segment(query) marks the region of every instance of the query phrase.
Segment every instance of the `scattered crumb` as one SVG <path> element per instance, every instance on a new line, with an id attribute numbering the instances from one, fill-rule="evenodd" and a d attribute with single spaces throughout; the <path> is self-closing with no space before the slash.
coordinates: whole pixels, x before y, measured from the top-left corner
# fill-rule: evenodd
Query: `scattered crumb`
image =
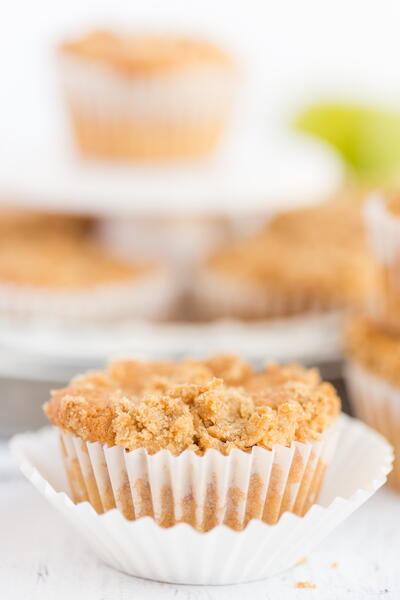
<path id="1" fill-rule="evenodd" d="M 298 562 L 297 562 L 295 566 L 298 566 L 306 564 L 308 562 L 308 558 L 306 557 L 301 558 Z"/>
<path id="2" fill-rule="evenodd" d="M 316 584 L 313 583 L 308 581 L 301 581 L 296 583 L 296 588 L 309 589 L 314 589 L 317 587 Z"/>
<path id="3" fill-rule="evenodd" d="M 332 567 L 330 568 L 338 568 L 338 564 L 335 560 L 335 562 L 332 562 L 330 566 Z"/>

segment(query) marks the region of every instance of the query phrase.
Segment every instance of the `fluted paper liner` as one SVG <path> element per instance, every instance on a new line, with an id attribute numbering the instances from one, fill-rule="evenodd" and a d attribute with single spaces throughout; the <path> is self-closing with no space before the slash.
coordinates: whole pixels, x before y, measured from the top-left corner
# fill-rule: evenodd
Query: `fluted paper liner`
<path id="1" fill-rule="evenodd" d="M 351 401 L 356 416 L 387 438 L 394 448 L 395 460 L 392 471 L 389 477 L 389 483 L 400 491 L 400 389 L 372 374 L 355 362 L 349 362 L 346 366 L 345 374 Z"/>
<path id="2" fill-rule="evenodd" d="M 174 283 L 171 274 L 168 269 L 161 268 L 130 280 L 98 285 L 82 290 L 78 289 L 69 291 L 24 285 L 0 283 L 0 313 L 18 318 L 43 318 L 71 322 L 86 320 L 90 322 L 130 317 L 151 318 L 165 318 L 171 312 L 175 296 Z"/>
<path id="3" fill-rule="evenodd" d="M 180 71 L 176 73 L 123 75 L 109 67 L 79 58 L 61 55 L 58 62 L 61 83 L 79 147 L 84 154 L 116 158 L 172 158 L 206 153 L 216 145 L 224 128 L 234 98 L 238 75 L 235 69 L 229 66 L 211 65 Z"/>
<path id="4" fill-rule="evenodd" d="M 73 503 L 70 497 L 67 480 L 63 468 L 58 436 L 54 429 L 48 428 L 36 433 L 17 435 L 12 442 L 12 450 L 23 473 L 52 504 L 59 509 L 99 556 L 108 564 L 131 575 L 162 581 L 192 584 L 223 584 L 244 582 L 271 576 L 292 566 L 311 551 L 325 536 L 384 484 L 392 462 L 392 448 L 381 436 L 357 420 L 342 416 L 339 425 L 339 440 L 334 459 L 328 470 L 318 504 L 314 504 L 302 517 L 286 511 L 274 526 L 254 518 L 241 532 L 224 525 L 217 526 L 204 534 L 184 522 L 168 528 L 158 526 L 153 518 L 145 517 L 132 521 L 127 520 L 119 510 L 114 509 L 99 515 L 89 502 Z"/>
<path id="5" fill-rule="evenodd" d="M 304 444 L 295 442 L 289 448 L 277 445 L 270 451 L 256 446 L 250 454 L 234 448 L 228 457 L 215 450 L 208 450 L 204 456 L 198 456 L 192 451 L 185 451 L 176 457 L 166 450 L 150 455 L 143 448 L 127 452 L 119 446 L 110 447 L 100 443 L 89 443 L 60 430 L 60 436 L 65 465 L 71 488 L 72 497 L 75 502 L 90 501 L 99 514 L 116 506 L 129 520 L 151 515 L 160 526 L 168 527 L 181 522 L 187 522 L 200 531 L 207 531 L 219 524 L 225 524 L 237 530 L 243 529 L 251 518 L 257 518 L 271 524 L 276 523 L 283 512 L 292 511 L 302 516 L 316 500 L 327 466 L 331 460 L 336 442 L 336 429 L 333 425 L 319 441 Z"/>
<path id="6" fill-rule="evenodd" d="M 305 313 L 315 314 L 337 309 L 342 304 L 338 298 L 320 298 L 316 295 L 306 294 L 298 290 L 291 292 L 265 285 L 258 286 L 245 280 L 230 278 L 206 268 L 202 268 L 198 273 L 194 286 L 194 296 L 198 314 L 205 318 L 214 318 L 227 316 L 241 318 L 255 318 L 280 317 Z"/>
<path id="7" fill-rule="evenodd" d="M 378 194 L 373 194 L 365 205 L 364 214 L 365 225 L 371 249 L 376 261 L 379 279 L 377 286 L 366 295 L 366 310 L 374 318 L 390 328 L 400 331 L 400 216 L 393 215 L 386 208 L 383 198 Z"/>
<path id="8" fill-rule="evenodd" d="M 48 428 L 36 433 L 18 435 L 12 441 L 12 450 L 23 473 L 52 504 L 57 507 L 106 563 L 131 575 L 162 581 L 192 584 L 222 584 L 243 582 L 268 577 L 292 566 L 311 551 L 325 536 L 384 484 L 392 462 L 392 448 L 381 436 L 357 420 L 342 415 L 339 424 L 339 441 L 333 462 L 328 470 L 318 504 L 313 504 L 302 518 L 287 511 L 274 526 L 255 518 L 240 532 L 224 525 L 217 526 L 204 534 L 184 522 L 168 528 L 158 526 L 153 518 L 145 517 L 132 521 L 127 520 L 119 510 L 113 509 L 99 516 L 89 502 L 73 503 L 69 495 L 68 485 L 63 468 L 58 436 L 54 429 Z"/>

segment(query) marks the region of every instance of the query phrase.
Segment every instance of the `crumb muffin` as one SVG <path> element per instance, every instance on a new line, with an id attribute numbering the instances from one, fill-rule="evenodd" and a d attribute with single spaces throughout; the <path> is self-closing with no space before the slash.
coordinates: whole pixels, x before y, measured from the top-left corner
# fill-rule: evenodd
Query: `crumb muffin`
<path id="1" fill-rule="evenodd" d="M 66 234 L 70 236 L 83 237 L 87 235 L 91 232 L 93 225 L 93 221 L 89 218 L 51 213 L 31 211 L 23 209 L 16 209 L 4 206 L 0 210 L 0 237 L 15 235 L 21 237 L 40 238 L 41 235 L 45 235 L 50 231 L 61 235 Z"/>
<path id="2" fill-rule="evenodd" d="M 366 298 L 366 310 L 371 317 L 380 322 L 384 326 L 395 330 L 400 333 L 400 194 L 388 193 L 384 195 L 377 195 L 371 196 L 366 204 L 364 213 L 366 227 L 371 249 L 375 262 L 377 285 Z"/>
<path id="3" fill-rule="evenodd" d="M 62 43 L 58 50 L 58 61 L 62 85 L 78 148 L 84 156 L 120 159 L 163 159 L 204 155 L 215 147 L 225 127 L 233 102 L 238 76 L 237 69 L 232 60 L 223 50 L 208 41 L 167 34 L 119 33 L 108 31 L 95 31 L 80 38 Z"/>
<path id="4" fill-rule="evenodd" d="M 236 529 L 242 529 L 252 517 L 273 523 L 287 510 L 303 515 L 316 500 L 334 445 L 334 426 L 340 410 L 340 401 L 333 387 L 321 380 L 318 371 L 297 365 L 279 366 L 271 363 L 262 372 L 255 372 L 249 365 L 232 356 L 218 356 L 205 361 L 187 360 L 174 363 L 147 363 L 131 360 L 113 362 L 103 371 L 89 373 L 74 380 L 64 389 L 54 391 L 44 409 L 51 422 L 59 429 L 64 459 L 74 502 L 88 500 L 99 513 L 117 507 L 128 520 L 150 515 L 160 524 L 167 527 L 184 520 L 203 532 L 222 522 Z"/>
<path id="5" fill-rule="evenodd" d="M 341 308 L 350 305 L 359 305 L 372 281 L 371 263 L 364 239 L 361 209 L 358 203 L 347 201 L 330 202 L 320 206 L 288 212 L 274 218 L 263 231 L 216 252 L 210 257 L 200 272 L 195 292 L 196 300 L 200 314 L 211 317 L 232 316 L 246 318 L 264 318 Z"/>
<path id="6" fill-rule="evenodd" d="M 51 220 L 15 221 L 11 224 L 9 219 L 3 216 L 0 220 L 0 310 L 6 316 L 68 320 L 92 321 L 133 317 L 162 317 L 171 300 L 171 286 L 169 276 L 163 268 L 157 265 L 138 265 L 115 258 L 106 251 L 88 235 L 79 229 L 74 229 L 71 224 L 66 228 L 59 222 Z"/>
<path id="7" fill-rule="evenodd" d="M 394 447 L 396 459 L 393 470 L 389 477 L 389 482 L 400 490 L 400 435 L 400 335 L 392 331 L 388 331 L 375 322 L 365 317 L 354 317 L 346 326 L 345 344 L 347 357 L 346 376 L 351 401 L 356 415 L 361 419 L 384 435 Z"/>

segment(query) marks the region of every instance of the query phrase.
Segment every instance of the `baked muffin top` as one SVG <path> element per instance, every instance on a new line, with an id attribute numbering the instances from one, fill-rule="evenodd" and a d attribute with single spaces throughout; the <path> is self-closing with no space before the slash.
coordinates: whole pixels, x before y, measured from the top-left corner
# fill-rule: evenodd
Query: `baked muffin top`
<path id="1" fill-rule="evenodd" d="M 372 373 L 396 386 L 400 386 L 400 335 L 385 329 L 378 324 L 365 317 L 357 316 L 347 322 L 345 332 L 345 347 L 349 358 L 353 360 Z"/>
<path id="2" fill-rule="evenodd" d="M 254 372 L 250 365 L 233 356 L 220 355 L 204 361 L 186 360 L 179 362 L 146 363 L 134 360 L 124 360 L 110 363 L 104 371 L 92 372 L 74 379 L 67 387 L 52 392 L 50 401 L 44 405 L 45 412 L 53 424 L 87 441 L 121 446 L 128 450 L 144 447 L 151 455 L 165 448 L 175 456 L 188 449 L 202 455 L 211 447 L 227 455 L 233 447 L 249 452 L 254 445 L 269 449 L 275 444 L 289 445 L 294 441 L 305 442 L 316 439 L 336 418 L 340 410 L 340 401 L 333 387 L 328 383 L 322 382 L 317 370 L 294 365 L 280 366 L 271 363 L 261 372 Z"/>
<path id="3" fill-rule="evenodd" d="M 345 302 L 358 302 L 373 283 L 374 273 L 364 235 L 361 209 L 359 203 L 336 201 L 315 207 L 283 213 L 274 218 L 262 232 L 242 240 L 231 246 L 217 251 L 209 258 L 207 266 L 223 275 L 242 279 L 260 286 L 277 286 L 284 291 L 337 298 Z"/>
<path id="4" fill-rule="evenodd" d="M 136 266 L 114 257 L 88 235 L 82 231 L 63 227 L 60 222 L 56 227 L 52 221 L 45 223 L 41 221 L 35 224 L 30 222 L 16 223 L 10 227 L 0 219 L 0 284 L 9 284 L 50 289 L 75 290 L 85 289 L 102 284 L 129 280 L 144 275 L 152 266 Z"/>
<path id="5" fill-rule="evenodd" d="M 120 33 L 99 30 L 89 33 L 78 39 L 65 42 L 60 46 L 61 52 L 78 56 L 93 61 L 109 65 L 126 74 L 131 74 L 180 69 L 198 65 L 214 64 L 228 66 L 233 66 L 232 60 L 222 49 L 208 41 L 194 38 L 168 34 Z"/>

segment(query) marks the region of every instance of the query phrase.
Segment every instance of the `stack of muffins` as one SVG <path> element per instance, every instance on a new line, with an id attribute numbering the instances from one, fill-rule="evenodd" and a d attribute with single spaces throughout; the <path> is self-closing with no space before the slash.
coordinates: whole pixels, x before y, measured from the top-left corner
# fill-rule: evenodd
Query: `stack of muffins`
<path id="1" fill-rule="evenodd" d="M 393 471 L 389 479 L 395 488 L 400 489 L 400 290 L 400 195 L 388 193 L 371 195 L 364 208 L 365 225 L 374 259 L 375 286 L 371 287 L 365 299 L 364 313 L 349 320 L 346 331 L 345 341 L 347 357 L 346 375 L 352 403 L 356 415 L 383 434 L 394 446 L 396 457 Z"/>
<path id="2" fill-rule="evenodd" d="M 239 70 L 232 58 L 217 46 L 206 40 L 170 34 L 95 31 L 59 45 L 56 54 L 60 82 L 77 150 L 85 158 L 126 161 L 163 161 L 207 156 L 218 144 L 229 120 L 239 77 Z M 144 261 L 139 259 L 137 252 L 125 257 L 101 237 L 98 226 L 90 231 L 82 226 L 83 219 L 4 212 L 0 213 L 0 315 L 7 317 L 53 319 L 63 323 L 97 323 L 116 319 L 137 318 L 162 319 L 171 318 L 178 292 L 174 275 L 163 254 Z"/>
<path id="3" fill-rule="evenodd" d="M 160 251 L 153 264 L 143 264 L 137 258 L 145 236 L 151 237 L 152 255 L 163 246 L 156 239 L 169 225 L 162 222 L 150 228 L 139 220 L 136 229 L 146 232 L 136 244 L 130 241 L 136 235 L 129 222 L 121 223 L 122 219 L 104 219 L 91 237 L 53 231 L 51 224 L 40 235 L 6 234 L 0 245 L 0 311 L 7 314 L 53 316 L 62 320 L 100 320 L 130 317 L 163 318 L 184 316 L 190 319 L 237 317 L 242 319 L 269 318 L 341 308 L 358 303 L 370 273 L 362 231 L 359 204 L 346 198 L 316 208 L 294 211 L 278 216 L 258 234 L 232 244 L 233 235 L 219 223 L 203 220 L 201 225 L 182 220 L 171 233 L 181 240 L 190 238 L 190 243 L 180 243 L 176 252 L 169 252 L 174 272 L 165 264 L 167 252 Z M 60 44 L 57 50 L 59 78 L 77 150 L 86 158 L 114 161 L 163 161 L 204 157 L 216 148 L 228 126 L 240 81 L 240 71 L 234 60 L 222 49 L 206 40 L 179 35 L 132 32 L 95 31 Z M 215 245 L 222 241 L 232 243 L 206 259 L 197 271 L 193 267 L 203 260 L 204 253 L 195 251 L 196 260 L 189 256 L 188 246 L 206 246 Z M 182 269 L 182 255 L 190 263 L 191 269 Z M 185 305 L 175 301 L 185 295 Z M 177 305 L 182 315 L 172 312 Z M 196 227 L 200 240 L 194 240 Z M 175 241 L 166 236 L 170 246 Z"/>

